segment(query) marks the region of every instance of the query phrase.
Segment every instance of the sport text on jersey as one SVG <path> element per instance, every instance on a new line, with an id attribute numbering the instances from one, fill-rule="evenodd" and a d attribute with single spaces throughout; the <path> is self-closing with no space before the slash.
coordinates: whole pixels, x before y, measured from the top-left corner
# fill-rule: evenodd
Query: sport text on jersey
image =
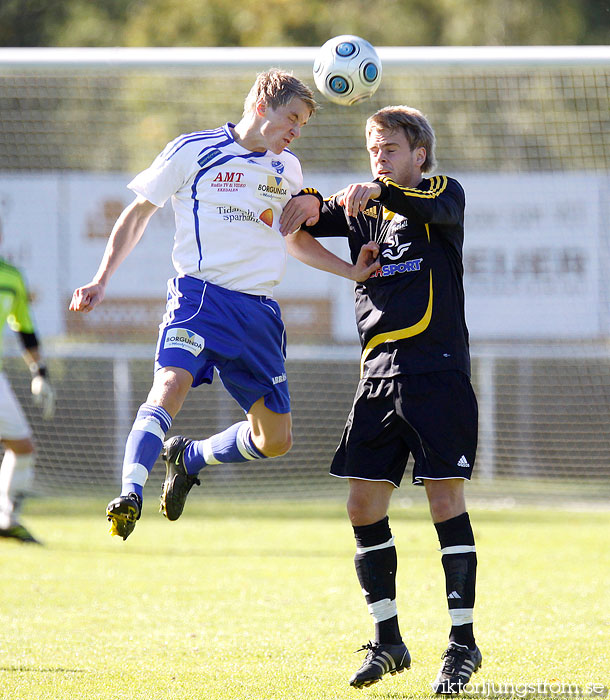
<path id="1" fill-rule="evenodd" d="M 404 273 L 417 272 L 420 270 L 423 258 L 420 258 L 400 263 L 393 263 L 388 265 L 384 265 L 372 274 L 370 278 L 379 277 L 386 277 Z"/>
<path id="2" fill-rule="evenodd" d="M 409 242 L 399 243 L 399 238 L 398 233 L 395 229 L 387 238 L 387 246 L 381 251 L 381 258 L 392 262 L 382 266 L 370 277 L 388 277 L 394 275 L 419 271 L 423 257 L 401 262 L 393 262 L 401 259 L 407 252 L 413 243 Z M 407 228 L 407 218 L 397 215 L 393 215 L 393 223 L 400 229 Z"/>

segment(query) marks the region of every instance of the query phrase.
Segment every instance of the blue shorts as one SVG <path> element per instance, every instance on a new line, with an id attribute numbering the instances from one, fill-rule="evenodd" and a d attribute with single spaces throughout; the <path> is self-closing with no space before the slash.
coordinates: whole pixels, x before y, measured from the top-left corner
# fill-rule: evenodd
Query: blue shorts
<path id="1" fill-rule="evenodd" d="M 192 373 L 194 386 L 212 382 L 215 367 L 218 372 L 222 383 L 246 413 L 259 398 L 264 397 L 265 406 L 276 413 L 290 413 L 290 398 L 285 368 L 286 335 L 279 306 L 272 298 L 233 291 L 189 276 L 169 279 L 166 312 L 160 327 L 155 363 L 155 371 L 163 367 L 180 367 Z"/>

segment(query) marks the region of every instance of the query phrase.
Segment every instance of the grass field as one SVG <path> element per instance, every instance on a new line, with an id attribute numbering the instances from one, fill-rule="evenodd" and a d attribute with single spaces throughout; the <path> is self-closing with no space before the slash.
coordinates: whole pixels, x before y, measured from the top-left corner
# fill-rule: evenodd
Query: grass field
<path id="1" fill-rule="evenodd" d="M 391 524 L 399 552 L 398 599 L 402 630 L 413 657 L 412 669 L 361 691 L 352 690 L 346 681 L 364 657 L 353 652 L 371 637 L 372 627 L 353 569 L 354 543 L 342 504 L 301 502 L 233 503 L 192 499 L 183 518 L 174 524 L 163 520 L 150 496 L 135 532 L 126 543 L 108 535 L 103 510 L 109 493 L 96 500 L 30 501 L 24 519 L 45 542 L 44 548 L 0 541 L 1 600 L 0 621 L 0 697 L 13 700 L 86 699 L 324 700 L 362 697 L 396 699 L 431 697 L 429 684 L 438 670 L 449 624 L 436 535 L 423 506 L 393 507 Z M 483 668 L 472 680 L 481 687 L 477 696 L 505 697 L 501 684 L 515 684 L 516 693 L 524 693 L 524 684 L 549 683 L 539 697 L 567 697 L 560 684 L 578 686 L 586 696 L 588 682 L 610 687 L 610 511 L 589 513 L 530 509 L 492 510 L 470 509 L 477 539 L 479 581 L 475 629 L 484 657 Z"/>

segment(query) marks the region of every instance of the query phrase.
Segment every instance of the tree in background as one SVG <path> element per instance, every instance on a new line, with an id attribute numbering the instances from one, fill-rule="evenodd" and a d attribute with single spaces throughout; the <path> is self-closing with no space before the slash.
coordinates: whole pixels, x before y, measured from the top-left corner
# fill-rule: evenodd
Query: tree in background
<path id="1" fill-rule="evenodd" d="M 263 4 L 258 0 L 106 0 L 99 4 L 89 0 L 4 0 L 0 5 L 0 46 L 319 46 L 335 34 L 358 33 L 377 45 L 558 45 L 607 44 L 610 36 L 610 2 L 606 0 L 438 0 L 422 4 L 419 0 L 386 0 L 376 3 L 360 0 L 267 0 Z"/>

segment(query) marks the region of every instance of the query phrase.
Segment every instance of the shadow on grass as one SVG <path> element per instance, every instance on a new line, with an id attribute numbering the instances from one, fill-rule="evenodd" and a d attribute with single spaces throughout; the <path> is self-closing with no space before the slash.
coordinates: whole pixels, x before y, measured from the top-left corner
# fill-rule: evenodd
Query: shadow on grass
<path id="1" fill-rule="evenodd" d="M 205 539 L 191 531 L 183 531 L 176 539 L 174 547 L 171 540 L 156 538 L 154 532 L 140 533 L 140 537 L 133 535 L 129 542 L 116 541 L 103 544 L 97 542 L 90 551 L 83 551 L 81 542 L 69 543 L 57 539 L 45 548 L 46 552 L 73 554 L 81 558 L 96 558 L 102 555 L 110 555 L 115 558 L 152 557 L 162 557 L 168 559 L 233 560 L 277 560 L 285 563 L 288 559 L 311 561 L 344 559 L 353 556 L 353 547 L 351 538 L 346 537 L 346 547 L 345 552 L 330 546 L 328 549 L 307 545 L 301 547 L 288 545 L 282 548 L 260 545 L 254 550 L 246 546 L 211 548 Z M 430 555 L 430 548 L 425 545 L 416 545 L 412 543 L 409 553 L 410 560 L 421 559 L 425 561 Z"/>
<path id="2" fill-rule="evenodd" d="M 251 500 L 220 498 L 206 498 L 193 493 L 189 498 L 182 520 L 206 519 L 211 520 L 241 519 L 268 520 L 313 520 L 326 519 L 347 520 L 347 516 L 344 499 L 324 500 L 279 500 L 272 498 Z M 54 518 L 94 517 L 104 519 L 106 504 L 117 494 L 102 494 L 97 496 L 54 498 L 32 498 L 27 501 L 27 514 Z M 394 517 L 412 520 L 429 520 L 429 514 L 426 506 L 417 506 L 406 508 L 397 500 L 393 507 Z M 143 512 L 143 517 L 158 517 L 158 493 L 145 493 Z"/>
<path id="3" fill-rule="evenodd" d="M 195 494 L 190 496 L 183 519 L 225 520 L 229 519 L 260 520 L 342 520 L 347 521 L 344 499 L 313 500 L 278 500 L 274 498 L 251 500 L 208 498 Z M 104 518 L 106 504 L 116 494 L 100 494 L 95 496 L 89 495 L 85 497 L 47 498 L 31 499 L 27 500 L 27 513 L 44 517 L 70 518 L 85 517 Z M 503 505 L 492 508 L 476 502 L 468 507 L 474 522 L 554 523 L 559 518 L 565 519 L 566 512 L 564 508 Z M 396 494 L 390 509 L 391 521 L 421 521 L 430 522 L 430 516 L 424 493 L 418 489 L 416 498 L 412 499 L 402 492 Z M 610 510 L 593 510 L 583 512 L 577 510 L 570 512 L 570 520 L 604 523 L 610 521 Z M 158 494 L 145 493 L 144 517 L 158 516 Z"/>
<path id="4" fill-rule="evenodd" d="M 41 673 L 50 674 L 54 673 L 61 674 L 81 674 L 88 673 L 88 671 L 84 669 L 68 669 L 60 667 L 56 668 L 44 668 L 21 666 L 9 666 L 7 667 L 0 667 L 0 672 L 17 673 Z"/>

